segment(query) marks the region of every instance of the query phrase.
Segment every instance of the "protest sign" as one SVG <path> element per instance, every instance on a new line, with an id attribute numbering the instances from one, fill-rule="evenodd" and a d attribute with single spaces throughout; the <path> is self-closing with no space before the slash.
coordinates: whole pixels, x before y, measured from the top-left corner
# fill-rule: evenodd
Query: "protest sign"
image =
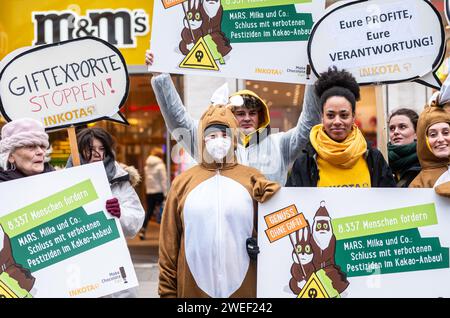
<path id="1" fill-rule="evenodd" d="M 438 196 L 433 189 L 392 189 L 282 188 L 276 195 L 263 204 L 259 204 L 258 239 L 260 250 L 258 257 L 257 296 L 265 298 L 279 297 L 296 298 L 360 297 L 449 297 L 450 269 L 449 260 L 450 234 L 448 230 L 450 223 L 449 207 L 450 199 Z M 276 227 L 277 224 L 287 224 L 284 228 Z"/>
<path id="2" fill-rule="evenodd" d="M 0 215 L 0 297 L 31 297 L 35 298 L 50 297 L 99 297 L 137 286 L 137 279 L 119 221 L 104 210 L 106 200 L 112 197 L 108 180 L 102 162 L 0 183 L 0 197 L 2 204 Z M 23 190 L 27 188 L 27 196 L 23 195 Z"/>
<path id="3" fill-rule="evenodd" d="M 422 84 L 439 89 L 441 83 L 433 73 L 443 61 L 445 50 L 445 33 L 439 13 L 429 1 L 423 0 L 394 1 L 390 0 L 363 0 L 342 3 L 329 8 L 323 18 L 315 24 L 308 45 L 308 53 L 310 64 L 315 75 L 325 71 L 333 65 L 351 72 L 360 84 L 367 84 L 394 83 L 413 80 Z"/>
<path id="4" fill-rule="evenodd" d="M 183 1 L 158 0 L 154 2 L 151 48 L 155 55 L 155 62 L 148 70 L 159 72 L 166 72 L 182 74 L 192 74 L 294 83 L 304 83 L 309 80 L 310 70 L 306 53 L 307 43 L 313 24 L 324 12 L 325 0 L 269 0 L 253 1 L 249 0 L 235 1 L 228 0 L 210 1 L 189 0 Z"/>
<path id="5" fill-rule="evenodd" d="M 114 46 L 100 39 L 92 37 L 86 37 L 78 39 L 52 44 L 18 50 L 7 56 L 0 73 L 0 111 L 7 121 L 26 117 L 35 119 L 43 123 L 47 130 L 52 130 L 97 121 L 103 119 L 127 123 L 119 111 L 127 99 L 129 88 L 129 80 L 126 64 L 120 52 Z"/>

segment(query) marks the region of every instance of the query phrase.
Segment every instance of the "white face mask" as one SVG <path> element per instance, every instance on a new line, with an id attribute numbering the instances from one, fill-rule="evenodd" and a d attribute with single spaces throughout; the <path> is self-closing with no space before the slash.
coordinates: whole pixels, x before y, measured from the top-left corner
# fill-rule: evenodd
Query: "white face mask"
<path id="1" fill-rule="evenodd" d="M 216 161 L 221 161 L 227 154 L 231 146 L 231 138 L 213 138 L 215 139 L 210 139 L 206 141 L 205 140 L 206 148 L 206 149 L 210 156 Z"/>

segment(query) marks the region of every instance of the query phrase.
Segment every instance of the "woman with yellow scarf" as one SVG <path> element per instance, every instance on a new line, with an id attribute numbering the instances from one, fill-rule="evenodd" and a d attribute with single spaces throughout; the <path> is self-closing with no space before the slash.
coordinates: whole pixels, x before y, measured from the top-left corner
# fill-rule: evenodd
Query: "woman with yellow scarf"
<path id="1" fill-rule="evenodd" d="M 330 68 L 327 72 L 322 73 L 320 78 L 315 82 L 315 90 L 322 107 L 322 123 L 313 127 L 310 133 L 310 139 L 302 153 L 296 161 L 286 185 L 292 187 L 341 187 L 358 188 L 381 187 L 396 187 L 391 170 L 380 152 L 376 149 L 369 148 L 363 135 L 355 123 L 355 112 L 356 102 L 360 97 L 359 85 L 351 74 L 343 70 L 339 71 L 335 68 Z"/>

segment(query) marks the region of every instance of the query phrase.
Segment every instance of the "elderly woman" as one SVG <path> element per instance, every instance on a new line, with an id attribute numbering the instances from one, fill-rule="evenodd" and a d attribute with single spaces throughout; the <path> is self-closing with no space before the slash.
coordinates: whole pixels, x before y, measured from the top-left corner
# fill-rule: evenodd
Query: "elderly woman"
<path id="1" fill-rule="evenodd" d="M 47 172 L 55 170 L 46 161 L 45 157 L 46 151 L 49 146 L 49 138 L 41 122 L 28 118 L 24 118 L 9 122 L 3 126 L 1 134 L 0 149 L 0 182 L 12 180 Z"/>
<path id="2" fill-rule="evenodd" d="M 45 155 L 46 151 L 49 146 L 49 138 L 41 123 L 33 119 L 24 118 L 12 121 L 3 126 L 1 133 L 0 148 L 0 182 L 4 182 L 55 170 L 49 164 L 45 162 Z M 16 263 L 12 253 L 11 242 L 0 223 L 0 274 L 3 278 L 6 274 L 11 278 L 17 281 L 20 287 L 27 292 L 31 291 L 35 281 L 29 270 Z"/>

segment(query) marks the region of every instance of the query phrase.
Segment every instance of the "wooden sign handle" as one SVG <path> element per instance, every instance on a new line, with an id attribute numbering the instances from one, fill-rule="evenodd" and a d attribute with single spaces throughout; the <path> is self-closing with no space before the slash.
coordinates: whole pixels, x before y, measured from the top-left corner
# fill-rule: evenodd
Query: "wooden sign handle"
<path id="1" fill-rule="evenodd" d="M 79 152 L 76 135 L 75 128 L 76 127 L 72 126 L 67 129 L 68 133 L 70 146 L 71 154 L 72 156 L 73 166 L 80 166 L 80 159 Z"/>

